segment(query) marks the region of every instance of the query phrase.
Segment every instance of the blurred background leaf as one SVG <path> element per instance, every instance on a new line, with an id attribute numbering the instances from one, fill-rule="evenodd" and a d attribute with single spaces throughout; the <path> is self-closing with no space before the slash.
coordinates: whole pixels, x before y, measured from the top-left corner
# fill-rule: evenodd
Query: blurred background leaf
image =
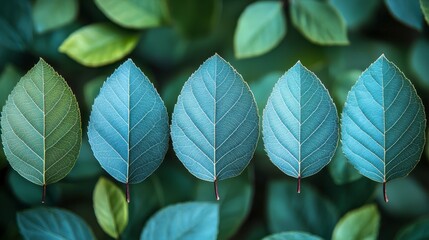
<path id="1" fill-rule="evenodd" d="M 35 31 L 39 33 L 43 33 L 63 26 L 68 24 L 74 21 L 77 16 L 78 10 L 78 0 L 36 0 L 32 8 L 33 12 L 33 18 Z"/>

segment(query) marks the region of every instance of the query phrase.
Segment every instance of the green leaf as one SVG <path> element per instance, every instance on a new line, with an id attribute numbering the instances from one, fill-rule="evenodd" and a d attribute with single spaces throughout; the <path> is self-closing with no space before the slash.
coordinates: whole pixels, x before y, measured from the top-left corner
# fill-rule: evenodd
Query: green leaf
<path id="1" fill-rule="evenodd" d="M 238 58 L 246 58 L 258 56 L 270 51 L 272 49 L 277 46 L 284 37 L 286 33 L 286 20 L 283 11 L 283 5 L 281 2 L 271 1 L 266 1 L 262 2 L 256 2 L 248 6 L 240 16 L 235 32 L 234 39 L 235 56 Z"/>
<path id="2" fill-rule="evenodd" d="M 124 230 L 127 225 L 128 221 L 128 206 L 126 201 L 125 196 L 121 190 L 113 183 L 109 180 L 103 177 L 98 180 L 94 190 L 93 197 L 94 210 L 97 221 L 103 230 L 110 236 L 116 239 L 118 239 L 120 235 Z"/>
<path id="3" fill-rule="evenodd" d="M 420 0 L 420 5 L 425 19 L 428 25 L 429 25 L 429 0 Z"/>
<path id="4" fill-rule="evenodd" d="M 345 0 L 347 1 L 341 0 L 330 0 L 331 4 L 339 11 L 344 18 L 346 23 L 349 28 L 357 28 L 361 26 L 370 20 L 370 18 L 374 16 L 375 11 L 376 11 L 380 4 L 380 0 Z"/>
<path id="5" fill-rule="evenodd" d="M 63 42 L 59 48 L 59 51 L 66 54 L 81 64 L 90 67 L 96 67 L 106 65 L 114 62 L 122 58 L 131 52 L 135 47 L 139 39 L 139 34 L 134 32 L 127 31 L 108 23 L 97 23 L 95 24 L 88 25 L 79 29 L 73 33 Z"/>
<path id="6" fill-rule="evenodd" d="M 31 42 L 33 38 L 33 34 L 31 12 L 31 2 L 27 0 L 16 0 L 12 1 L 3 3 L 0 9 L 0 33 L 1 31 L 0 45 L 12 50 L 22 51 L 26 49 Z"/>
<path id="7" fill-rule="evenodd" d="M 345 239 L 354 240 L 376 240 L 378 236 L 379 227 L 380 223 L 380 214 L 377 209 L 376 205 L 367 205 L 357 209 L 349 212 L 344 216 L 340 220 L 335 227 L 332 239 L 335 240 L 341 240 Z"/>
<path id="8" fill-rule="evenodd" d="M 380 204 L 382 210 L 392 216 L 399 218 L 409 218 L 418 217 L 429 213 L 429 195 L 424 187 L 417 181 L 411 177 L 408 178 L 390 182 L 389 193 L 391 200 L 388 204 Z M 380 203 L 383 201 L 381 195 L 377 195 L 377 199 Z"/>
<path id="9" fill-rule="evenodd" d="M 184 36 L 188 38 L 197 38 L 205 36 L 209 34 L 215 27 L 218 23 L 219 19 L 221 15 L 222 5 L 222 0 L 207 0 L 203 1 L 197 0 L 166 0 L 169 12 L 173 26 Z"/>
<path id="10" fill-rule="evenodd" d="M 422 102 L 411 83 L 396 66 L 382 55 L 362 73 L 358 80 L 349 93 L 342 115 L 342 136 L 343 152 L 347 158 L 361 174 L 377 182 L 384 184 L 390 180 L 408 175 L 418 162 L 422 153 L 425 140 L 425 131 L 426 119 Z M 386 193 L 384 200 L 388 201 Z"/>
<path id="11" fill-rule="evenodd" d="M 263 238 L 262 240 L 321 240 L 323 239 L 319 237 L 305 232 L 282 232 L 284 233 L 279 233 L 268 236 Z"/>
<path id="12" fill-rule="evenodd" d="M 217 236 L 218 232 L 219 214 L 218 205 L 213 203 L 193 202 L 183 203 L 169 206 L 160 210 L 147 222 L 140 237 L 141 240 L 152 240 L 167 239 L 171 240 L 188 239 L 194 239 L 215 240 Z"/>
<path id="13" fill-rule="evenodd" d="M 160 94 L 164 102 L 169 113 L 173 113 L 174 106 L 177 101 L 177 99 L 180 94 L 181 87 L 182 87 L 188 78 L 191 73 L 187 73 L 189 72 L 187 71 L 183 73 L 182 73 L 177 76 L 174 77 L 167 82 L 165 84 Z"/>
<path id="14" fill-rule="evenodd" d="M 338 218 L 338 214 L 333 204 L 328 200 L 321 196 L 311 187 L 304 184 L 306 190 L 299 194 L 293 194 L 296 186 L 291 181 L 274 181 L 269 184 L 268 190 L 267 211 L 269 229 L 273 233 L 285 231 L 306 231 L 318 235 L 329 240 Z"/>
<path id="15" fill-rule="evenodd" d="M 349 44 L 347 36 L 347 31 L 345 23 L 342 17 L 333 6 L 326 2 L 315 0 L 293 0 L 290 7 L 292 23 L 307 39 L 314 43 L 322 45 L 345 45 Z"/>
<path id="16" fill-rule="evenodd" d="M 24 178 L 19 175 L 16 171 L 10 171 L 7 177 L 8 183 L 11 190 L 13 194 L 20 202 L 30 206 L 36 205 L 40 205 L 40 187 L 28 181 Z M 48 204 L 56 204 L 61 196 L 61 190 L 58 184 L 53 184 L 47 193 L 45 202 Z"/>
<path id="17" fill-rule="evenodd" d="M 91 109 L 95 99 L 97 97 L 104 82 L 108 77 L 109 76 L 101 75 L 85 83 L 84 86 L 83 92 L 85 103 L 88 109 Z"/>
<path id="18" fill-rule="evenodd" d="M 36 0 L 33 6 L 33 13 L 34 25 L 35 29 L 38 33 L 42 33 L 61 27 L 70 23 L 74 21 L 77 16 L 78 10 L 78 0 Z"/>
<path id="19" fill-rule="evenodd" d="M 162 25 L 165 19 L 165 14 L 166 8 L 164 0 L 144 0 L 146 1 L 132 0 L 119 1 L 113 0 L 94 0 L 99 9 L 111 20 L 122 27 L 140 29 L 146 28 L 155 27 Z"/>
<path id="20" fill-rule="evenodd" d="M 160 166 L 168 149 L 169 136 L 168 115 L 162 100 L 153 85 L 140 69 L 129 59 L 117 68 L 113 74 L 107 79 L 94 102 L 91 113 L 88 128 L 88 138 L 95 157 L 103 168 L 113 177 L 126 185 L 140 183 L 149 176 Z M 130 197 L 127 193 L 127 202 Z"/>
<path id="21" fill-rule="evenodd" d="M 253 187 L 249 178 L 250 171 L 245 172 L 247 173 L 242 174 L 236 178 L 225 180 L 222 186 L 219 190 L 219 194 L 224 197 L 219 202 L 219 217 L 221 220 L 219 223 L 219 234 L 217 239 L 221 240 L 225 239 L 229 239 L 237 232 L 249 213 L 252 202 L 253 192 Z M 213 192 L 212 185 L 206 182 L 199 181 L 197 186 L 196 195 L 197 195 L 196 200 L 201 201 L 215 201 L 212 196 Z"/>
<path id="22" fill-rule="evenodd" d="M 394 17 L 399 21 L 408 26 L 420 31 L 423 29 L 424 22 L 423 21 L 423 16 L 422 11 L 420 7 L 419 0 L 385 0 L 386 5 Z"/>
<path id="23" fill-rule="evenodd" d="M 91 230 L 85 222 L 78 216 L 70 211 L 57 208 L 36 208 L 17 213 L 17 221 L 21 234 L 24 239 L 42 239 L 46 240 L 69 239 L 69 240 L 96 239 L 95 238 Z"/>
<path id="24" fill-rule="evenodd" d="M 6 156 L 13 169 L 26 179 L 36 184 L 45 186 L 58 181 L 66 176 L 74 166 L 78 155 L 81 143 L 81 122 L 79 108 L 75 97 L 64 79 L 50 66 L 40 58 L 38 63 L 22 77 L 12 92 L 3 108 L 1 121 L 2 139 Z"/>
<path id="25" fill-rule="evenodd" d="M 276 84 L 269 98 L 263 113 L 262 130 L 265 149 L 271 161 L 282 171 L 286 174 L 293 177 L 298 178 L 298 193 L 300 190 L 300 180 L 305 177 L 312 176 L 318 172 L 329 163 L 335 152 L 338 140 L 338 118 L 335 106 L 327 90 L 317 76 L 298 62 L 283 75 Z"/>
<path id="26" fill-rule="evenodd" d="M 425 217 L 410 224 L 400 230 L 395 239 L 398 240 L 418 240 L 429 239 L 429 217 Z"/>
<path id="27" fill-rule="evenodd" d="M 172 118 L 171 133 L 174 149 L 178 157 L 189 171 L 197 178 L 215 183 L 215 189 L 218 181 L 233 177 L 238 176 L 250 162 L 256 147 L 259 133 L 259 119 L 255 100 L 248 86 L 230 64 L 216 54 L 204 62 L 185 84 L 175 106 Z"/>
<path id="28" fill-rule="evenodd" d="M 423 87 L 427 92 L 429 89 L 429 62 L 425 60 L 429 54 L 429 40 L 428 40 L 424 38 L 419 38 L 413 45 L 411 49 L 410 65 L 411 69 L 415 74 L 417 78 L 415 79 L 418 80 L 418 84 Z"/>

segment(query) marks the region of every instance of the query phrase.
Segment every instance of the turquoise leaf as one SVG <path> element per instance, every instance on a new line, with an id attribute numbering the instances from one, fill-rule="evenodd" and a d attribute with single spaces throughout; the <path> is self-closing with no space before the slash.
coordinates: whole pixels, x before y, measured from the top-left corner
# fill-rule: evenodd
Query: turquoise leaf
<path id="1" fill-rule="evenodd" d="M 425 140 L 425 131 L 426 119 L 423 105 L 412 84 L 399 69 L 383 55 L 364 71 L 349 93 L 342 114 L 342 134 L 343 152 L 352 165 L 363 175 L 377 182 L 383 183 L 385 201 L 388 201 L 385 191 L 386 182 L 390 180 L 408 175 L 418 162 L 422 153 Z"/>
<path id="2" fill-rule="evenodd" d="M 77 240 L 86 239 L 90 240 L 95 238 L 91 230 L 84 220 L 70 211 L 57 208 L 36 208 L 34 209 L 26 210 L 17 214 L 17 223 L 21 234 L 24 239 L 40 239 L 51 240 L 64 239 Z"/>
<path id="3" fill-rule="evenodd" d="M 178 157 L 184 165 L 193 175 L 202 180 L 214 182 L 216 187 L 217 181 L 237 176 L 243 171 L 250 161 L 255 150 L 259 134 L 259 118 L 255 101 L 249 87 L 229 63 L 216 54 L 204 62 L 185 84 L 175 106 L 172 118 L 171 135 L 174 149 Z"/>
<path id="4" fill-rule="evenodd" d="M 88 130 L 89 142 L 96 158 L 105 170 L 119 182 L 132 184 L 141 182 L 154 172 L 161 163 L 166 153 L 168 146 L 169 128 L 167 111 L 162 100 L 151 82 L 131 60 L 127 60 L 106 80 L 94 102 L 92 109 Z"/>
<path id="5" fill-rule="evenodd" d="M 338 127 L 338 118 L 336 108 L 327 90 L 317 76 L 298 62 L 281 77 L 274 87 L 263 113 L 263 140 L 266 151 L 271 161 L 281 170 L 286 174 L 293 177 L 298 178 L 298 187 L 297 191 L 300 192 L 300 179 L 315 174 L 328 164 L 333 156 L 337 145 L 339 132 Z"/>

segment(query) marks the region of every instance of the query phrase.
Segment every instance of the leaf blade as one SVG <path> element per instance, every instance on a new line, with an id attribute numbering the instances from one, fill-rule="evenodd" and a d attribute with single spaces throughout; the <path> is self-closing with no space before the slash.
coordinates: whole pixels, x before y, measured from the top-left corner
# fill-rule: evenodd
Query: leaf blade
<path id="1" fill-rule="evenodd" d="M 263 140 L 266 151 L 272 162 L 287 175 L 300 179 L 302 177 L 307 177 L 315 174 L 328 164 L 335 152 L 338 140 L 338 118 L 335 106 L 327 90 L 315 75 L 298 62 L 281 77 L 276 84 L 267 102 L 263 116 Z"/>
<path id="2" fill-rule="evenodd" d="M 67 175 L 75 164 L 81 143 L 81 122 L 79 108 L 75 97 L 65 81 L 54 69 L 41 59 L 17 84 L 9 97 L 3 109 L 1 122 L 2 130 L 2 140 L 6 156 L 13 169 L 26 179 L 38 185 L 47 185 L 58 181 Z"/>
<path id="3" fill-rule="evenodd" d="M 386 182 L 392 179 L 408 175 L 418 162 L 422 153 L 425 140 L 424 132 L 426 121 L 423 105 L 412 84 L 395 65 L 382 55 L 362 73 L 358 80 L 349 93 L 342 115 L 342 135 L 343 151 L 347 158 L 361 174 L 377 182 Z"/>
<path id="4" fill-rule="evenodd" d="M 269 1 L 267 2 L 257 2 L 249 5 L 240 16 L 234 35 L 234 44 L 235 56 L 240 59 L 258 56 L 270 51 L 272 49 L 276 47 L 284 37 L 286 33 L 285 17 L 282 10 L 282 2 Z"/>
<path id="5" fill-rule="evenodd" d="M 283 233 L 279 233 L 264 237 L 262 240 L 321 240 L 323 239 L 319 237 L 305 232 L 281 232 Z"/>
<path id="6" fill-rule="evenodd" d="M 220 56 L 215 55 L 204 62 L 201 66 L 189 79 L 183 87 L 173 112 L 171 131 L 171 135 L 175 152 L 186 168 L 196 177 L 206 181 L 214 181 L 221 180 L 239 175 L 249 163 L 256 147 L 259 132 L 258 115 L 255 100 L 248 86 L 237 72 L 224 60 Z M 225 97 L 228 92 L 229 96 Z"/>
<path id="7" fill-rule="evenodd" d="M 59 48 L 59 51 L 66 54 L 70 57 L 84 66 L 95 67 L 106 65 L 114 62 L 122 58 L 133 50 L 136 46 L 140 36 L 137 33 L 129 32 L 107 23 L 98 23 L 96 24 L 92 24 L 81 28 L 74 32 L 63 42 Z M 106 49 L 109 49 L 109 54 L 106 54 Z"/>
<path id="8" fill-rule="evenodd" d="M 36 208 L 17 213 L 17 222 L 21 235 L 26 239 L 70 239 L 74 240 L 85 239 L 95 239 L 95 238 L 91 230 L 88 226 L 80 217 L 69 211 L 57 208 Z"/>
<path id="9" fill-rule="evenodd" d="M 78 8 L 78 2 L 75 0 L 55 1 L 43 0 L 38 0 L 34 2 L 33 10 L 34 26 L 36 31 L 39 33 L 43 33 L 61 27 L 70 23 L 74 21 L 77 16 Z"/>
<path id="10" fill-rule="evenodd" d="M 91 112 L 88 133 L 89 142 L 96 158 L 104 169 L 119 182 L 132 184 L 141 182 L 154 172 L 162 162 L 168 148 L 168 141 L 169 131 L 167 111 L 162 100 L 153 85 L 143 73 L 131 60 L 127 60 L 107 79 L 94 102 L 93 108 Z"/>
<path id="11" fill-rule="evenodd" d="M 385 0 L 386 5 L 393 16 L 399 21 L 408 26 L 420 31 L 423 29 L 423 15 L 420 7 L 419 0 L 402 1 L 400 0 Z"/>
<path id="12" fill-rule="evenodd" d="M 128 206 L 126 201 L 125 196 L 121 190 L 113 183 L 105 178 L 101 177 L 98 181 L 94 189 L 93 198 L 94 210 L 97 221 L 103 230 L 110 236 L 117 239 L 124 230 L 128 223 Z"/>
<path id="13" fill-rule="evenodd" d="M 210 239 L 215 240 L 218 233 L 219 214 L 218 213 L 218 205 L 213 203 L 195 202 L 191 202 L 187 203 L 183 203 L 169 206 L 158 211 L 146 224 L 139 239 L 145 240 L 168 239 Z"/>
<path id="14" fill-rule="evenodd" d="M 420 0 L 420 5 L 425 19 L 427 24 L 429 25 L 429 1 L 427 0 Z"/>

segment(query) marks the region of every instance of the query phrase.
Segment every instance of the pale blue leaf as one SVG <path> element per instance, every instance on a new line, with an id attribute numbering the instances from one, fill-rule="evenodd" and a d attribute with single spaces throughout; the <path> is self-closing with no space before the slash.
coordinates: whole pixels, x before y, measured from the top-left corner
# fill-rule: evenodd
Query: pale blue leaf
<path id="1" fill-rule="evenodd" d="M 145 226 L 140 237 L 141 240 L 192 240 L 196 239 L 215 240 L 218 234 L 219 214 L 218 205 L 214 203 L 194 202 L 187 203 L 183 203 L 169 206 L 160 210 L 150 219 Z"/>
<path id="2" fill-rule="evenodd" d="M 425 140 L 425 129 L 426 121 L 423 104 L 411 83 L 395 65 L 382 55 L 364 71 L 348 95 L 342 114 L 342 134 L 343 151 L 348 159 L 361 174 L 375 181 L 385 183 L 390 180 L 408 175 L 418 162 L 422 153 Z"/>
<path id="3" fill-rule="evenodd" d="M 91 230 L 85 222 L 80 217 L 69 211 L 56 208 L 37 208 L 24 211 L 17 214 L 17 221 L 20 232 L 24 239 L 39 240 L 51 240 L 68 239 L 70 240 L 95 239 Z"/>
<path id="4" fill-rule="evenodd" d="M 311 72 L 298 62 L 281 77 L 275 86 L 269 98 L 263 114 L 263 139 L 266 151 L 272 162 L 287 175 L 300 179 L 301 178 L 310 176 L 316 173 L 329 163 L 335 152 L 338 140 L 338 118 L 336 108 L 327 90 L 318 78 Z"/>
<path id="5" fill-rule="evenodd" d="M 127 60 L 107 79 L 94 102 L 90 118 L 88 129 L 89 142 L 96 158 L 107 172 L 117 180 L 123 183 L 138 183 L 144 180 L 156 170 L 161 163 L 166 153 L 168 146 L 168 117 L 166 109 L 159 95 L 151 82 L 131 60 Z"/>
<path id="6" fill-rule="evenodd" d="M 404 24 L 417 30 L 422 30 L 424 23 L 423 14 L 421 9 L 419 0 L 385 0 L 387 6 L 390 11 L 395 18 Z"/>
<path id="7" fill-rule="evenodd" d="M 250 162 L 256 147 L 259 131 L 259 119 L 255 100 L 248 86 L 230 64 L 216 54 L 205 62 L 189 79 L 185 84 L 175 106 L 172 118 L 171 134 L 174 148 L 177 156 L 191 173 L 202 180 L 213 181 L 221 180 L 239 175 Z"/>

